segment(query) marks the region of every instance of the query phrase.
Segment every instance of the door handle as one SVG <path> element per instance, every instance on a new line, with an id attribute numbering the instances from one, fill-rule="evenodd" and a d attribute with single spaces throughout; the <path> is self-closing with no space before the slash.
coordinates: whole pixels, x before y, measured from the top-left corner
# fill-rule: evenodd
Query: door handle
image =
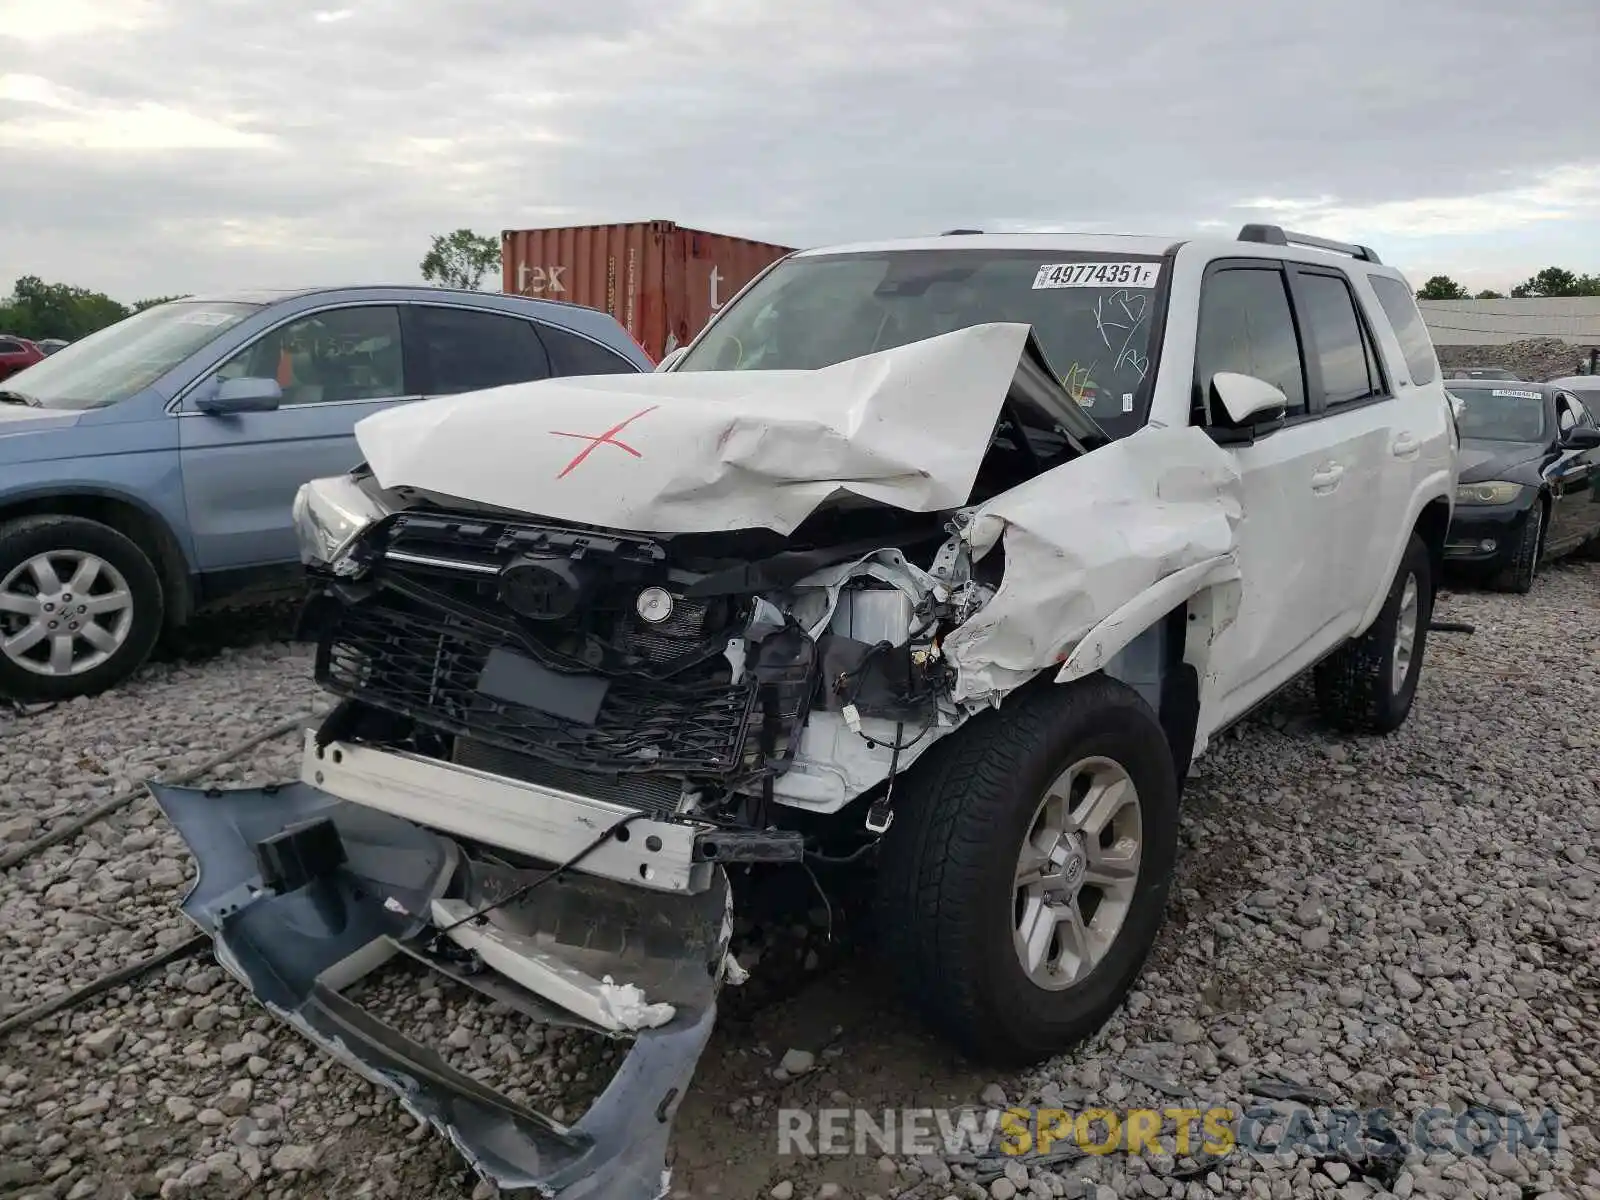
<path id="1" fill-rule="evenodd" d="M 1401 458 L 1407 458 L 1415 456 L 1420 450 L 1421 444 L 1419 440 L 1408 432 L 1403 432 L 1397 435 L 1391 446 L 1391 453 L 1395 456 Z"/>
<path id="2" fill-rule="evenodd" d="M 1336 463 L 1331 463 L 1313 473 L 1311 479 L 1312 491 L 1319 493 L 1326 493 L 1335 490 L 1342 479 L 1344 472 L 1343 465 Z"/>

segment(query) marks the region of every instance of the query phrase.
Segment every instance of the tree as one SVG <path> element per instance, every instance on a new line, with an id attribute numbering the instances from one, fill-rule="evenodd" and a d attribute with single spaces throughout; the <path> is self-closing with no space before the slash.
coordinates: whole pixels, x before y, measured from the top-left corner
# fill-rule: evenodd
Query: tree
<path id="1" fill-rule="evenodd" d="M 1600 275 L 1578 275 L 1567 269 L 1551 266 L 1540 271 L 1512 289 L 1511 295 L 1518 298 L 1542 297 L 1600 296 Z"/>
<path id="2" fill-rule="evenodd" d="M 11 297 L 0 308 L 0 330 L 34 340 L 49 338 L 76 340 L 124 318 L 130 313 L 126 307 L 102 293 L 63 284 L 47 284 L 37 276 L 24 276 L 16 280 Z"/>
<path id="3" fill-rule="evenodd" d="M 1485 289 L 1475 294 L 1474 298 L 1482 300 L 1495 299 L 1501 299 L 1505 298 L 1502 294 L 1491 289 Z"/>
<path id="4" fill-rule="evenodd" d="M 155 297 L 137 301 L 132 305 L 132 311 L 136 313 L 161 304 L 188 298 L 191 294 L 172 295 Z"/>
<path id="5" fill-rule="evenodd" d="M 434 235 L 430 250 L 421 261 L 420 270 L 424 279 L 439 286 L 478 291 L 484 274 L 500 271 L 501 247 L 496 239 L 476 234 L 471 229 L 461 228 L 447 235 Z"/>
<path id="6" fill-rule="evenodd" d="M 1450 300 L 1467 298 L 1469 294 L 1466 289 L 1446 275 L 1435 275 L 1427 280 L 1423 286 L 1416 294 L 1419 300 Z"/>

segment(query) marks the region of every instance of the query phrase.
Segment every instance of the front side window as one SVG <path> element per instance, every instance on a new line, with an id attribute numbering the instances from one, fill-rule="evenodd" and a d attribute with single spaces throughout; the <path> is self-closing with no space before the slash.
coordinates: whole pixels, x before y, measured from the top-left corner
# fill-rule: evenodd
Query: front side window
<path id="1" fill-rule="evenodd" d="M 1320 370 L 1325 405 L 1334 406 L 1381 395 L 1383 384 L 1349 286 L 1341 277 L 1300 271 L 1296 275 L 1296 293 L 1303 325 L 1308 335 L 1308 353 L 1314 351 Z"/>
<path id="2" fill-rule="evenodd" d="M 1559 433 L 1566 434 L 1579 425 L 1579 406 L 1564 395 L 1558 395 L 1556 399 L 1557 411 L 1557 422 Z"/>
<path id="3" fill-rule="evenodd" d="M 1041 250 L 939 249 L 789 258 L 770 271 L 710 326 L 678 364 L 676 371 L 811 370 L 984 323 L 1030 324 L 1056 377 L 1079 404 L 1110 436 L 1121 437 L 1141 426 L 1154 371 L 1156 310 L 1168 283 L 1166 266 L 1159 258 Z"/>
<path id="4" fill-rule="evenodd" d="M 393 306 L 364 306 L 328 310 L 296 319 L 267 333 L 224 363 L 218 373 L 224 378 L 267 378 L 276 380 L 283 392 L 283 405 L 383 399 L 405 395 L 402 343 L 398 311 Z"/>
<path id="5" fill-rule="evenodd" d="M 1287 398 L 1286 415 L 1292 416 L 1306 412 L 1306 393 L 1300 345 L 1281 270 L 1244 268 L 1219 270 L 1205 281 L 1202 291 L 1196 351 L 1196 381 L 1200 405 L 1209 404 L 1212 377 L 1219 372 L 1231 372 L 1253 376 L 1277 386 Z"/>
<path id="6" fill-rule="evenodd" d="M 516 317 L 471 310 L 418 305 L 414 310 L 415 326 L 429 364 L 429 395 L 447 395 L 548 378 L 549 371 L 544 348 L 529 322 Z"/>
<path id="7" fill-rule="evenodd" d="M 1386 276 L 1370 275 L 1369 281 L 1395 333 L 1414 385 L 1420 386 L 1432 382 L 1437 374 L 1437 360 L 1432 341 L 1412 293 L 1402 282 Z"/>
<path id="8" fill-rule="evenodd" d="M 1456 387 L 1451 392 L 1461 403 L 1457 422 L 1462 439 L 1538 443 L 1546 440 L 1547 404 L 1544 394 L 1532 389 L 1482 387 L 1478 388 Z"/>
<path id="9" fill-rule="evenodd" d="M 68 345 L 6 380 L 6 387 L 43 408 L 81 410 L 112 405 L 139 393 L 233 326 L 259 310 L 254 304 L 178 301 L 151 307 Z"/>

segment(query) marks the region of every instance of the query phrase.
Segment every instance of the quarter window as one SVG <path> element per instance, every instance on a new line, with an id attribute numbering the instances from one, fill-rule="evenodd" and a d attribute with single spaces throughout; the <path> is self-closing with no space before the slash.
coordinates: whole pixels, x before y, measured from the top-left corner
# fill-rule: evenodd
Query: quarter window
<path id="1" fill-rule="evenodd" d="M 415 309 L 415 330 L 425 349 L 430 369 L 429 395 L 446 395 L 548 378 L 549 370 L 544 348 L 530 323 L 517 317 L 455 308 L 420 306 Z"/>
<path id="2" fill-rule="evenodd" d="M 365 306 L 327 310 L 298 319 L 271 331 L 227 361 L 218 372 L 224 378 L 246 377 L 275 379 L 282 390 L 284 405 L 394 398 L 405 394 L 401 333 L 398 312 L 391 306 Z"/>
<path id="3" fill-rule="evenodd" d="M 1306 412 L 1306 394 L 1301 349 L 1281 270 L 1272 269 L 1231 268 L 1214 273 L 1206 282 L 1201 297 L 1196 355 L 1196 380 L 1199 406 L 1209 405 L 1211 381 L 1216 372 L 1232 372 L 1254 376 L 1278 387 L 1287 396 L 1287 416 Z"/>
<path id="4" fill-rule="evenodd" d="M 539 332 L 550 355 L 553 374 L 559 376 L 577 376 L 636 372 L 637 368 L 629 361 L 591 340 L 555 326 L 540 322 Z"/>
<path id="5" fill-rule="evenodd" d="M 1402 282 L 1386 276 L 1371 275 L 1369 281 L 1397 337 L 1413 383 L 1420 386 L 1432 382 L 1437 374 L 1437 359 L 1431 339 L 1411 291 Z"/>
<path id="6" fill-rule="evenodd" d="M 1325 405 L 1334 406 L 1383 395 L 1383 381 L 1348 284 L 1342 277 L 1302 271 L 1296 273 L 1296 290 L 1303 326 L 1308 332 L 1308 352 L 1314 353 L 1319 367 Z"/>

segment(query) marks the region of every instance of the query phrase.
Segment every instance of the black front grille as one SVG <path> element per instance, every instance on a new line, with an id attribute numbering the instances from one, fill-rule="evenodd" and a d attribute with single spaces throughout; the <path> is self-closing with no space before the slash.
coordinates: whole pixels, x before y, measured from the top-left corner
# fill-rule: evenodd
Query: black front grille
<path id="1" fill-rule="evenodd" d="M 675 607 L 665 621 L 654 625 L 644 620 L 634 611 L 628 611 L 618 623 L 616 640 L 619 649 L 626 653 L 636 654 L 652 663 L 669 662 L 691 649 L 705 637 L 708 609 L 705 602 L 675 597 Z"/>
<path id="2" fill-rule="evenodd" d="M 758 693 L 753 681 L 735 687 L 713 680 L 691 683 L 626 676 L 613 679 L 591 727 L 480 694 L 476 687 L 490 652 L 505 643 L 489 627 L 445 613 L 408 611 L 380 595 L 340 606 L 319 640 L 316 670 L 318 682 L 333 693 L 410 717 L 422 725 L 579 770 L 624 773 L 662 772 L 730 777 L 761 769 L 761 756 L 753 743 L 746 762 L 746 734 Z"/>

